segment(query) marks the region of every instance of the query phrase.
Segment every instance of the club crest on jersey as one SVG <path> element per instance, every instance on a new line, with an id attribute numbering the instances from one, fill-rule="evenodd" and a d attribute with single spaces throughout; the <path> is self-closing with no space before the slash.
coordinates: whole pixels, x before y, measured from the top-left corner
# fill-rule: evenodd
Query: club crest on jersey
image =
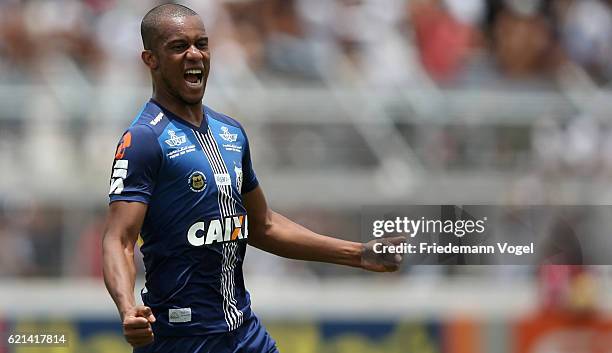
<path id="1" fill-rule="evenodd" d="M 223 126 L 221 127 L 222 133 L 218 135 L 224 140 L 228 142 L 235 142 L 237 139 L 238 136 L 239 135 L 230 133 L 228 128 L 225 126 Z"/>
<path id="2" fill-rule="evenodd" d="M 213 219 L 209 221 L 201 221 L 193 224 L 189 229 L 187 233 L 187 240 L 191 245 L 196 246 L 211 245 L 215 243 L 224 243 L 247 239 L 248 235 L 248 219 L 247 215 L 238 215 L 234 216 L 225 217 L 222 219 Z"/>
<path id="3" fill-rule="evenodd" d="M 190 175 L 189 180 L 189 188 L 194 192 L 201 192 L 205 189 L 206 185 L 206 179 L 205 175 L 201 172 L 199 171 L 195 171 Z"/>
<path id="4" fill-rule="evenodd" d="M 174 147 L 179 146 L 185 143 L 186 143 L 187 139 L 185 135 L 177 135 L 175 131 L 171 130 L 168 130 L 168 134 L 170 138 L 165 140 L 165 143 L 169 145 L 170 147 Z"/>

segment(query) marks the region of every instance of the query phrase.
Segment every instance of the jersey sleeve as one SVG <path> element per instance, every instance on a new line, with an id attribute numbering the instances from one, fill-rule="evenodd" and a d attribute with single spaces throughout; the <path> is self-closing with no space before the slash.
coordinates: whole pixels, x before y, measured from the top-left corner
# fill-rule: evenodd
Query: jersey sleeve
<path id="1" fill-rule="evenodd" d="M 252 163 L 250 152 L 250 147 L 249 143 L 248 138 L 243 128 L 241 127 L 243 133 L 245 137 L 245 146 L 244 153 L 242 158 L 243 180 L 242 188 L 241 193 L 244 194 L 249 192 L 256 188 L 259 184 L 255 172 L 253 168 Z"/>
<path id="2" fill-rule="evenodd" d="M 117 147 L 111 175 L 109 195 L 110 203 L 117 201 L 132 201 L 148 203 L 152 194 L 156 182 L 162 159 L 162 153 L 154 131 L 145 125 L 136 125 L 129 128 L 122 137 Z"/>

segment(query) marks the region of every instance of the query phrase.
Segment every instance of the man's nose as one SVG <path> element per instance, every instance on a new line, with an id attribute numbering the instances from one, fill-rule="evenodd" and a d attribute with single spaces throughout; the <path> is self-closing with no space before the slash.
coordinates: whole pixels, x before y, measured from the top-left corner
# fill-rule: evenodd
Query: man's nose
<path id="1" fill-rule="evenodd" d="M 203 58 L 203 54 L 202 53 L 195 45 L 191 45 L 187 51 L 187 53 L 186 54 L 188 59 L 193 60 L 200 60 Z"/>

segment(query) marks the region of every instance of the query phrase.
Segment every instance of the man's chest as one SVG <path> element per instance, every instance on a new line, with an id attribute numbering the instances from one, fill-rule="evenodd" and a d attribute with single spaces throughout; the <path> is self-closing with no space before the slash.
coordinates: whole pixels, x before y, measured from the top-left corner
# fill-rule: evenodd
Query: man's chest
<path id="1" fill-rule="evenodd" d="M 163 155 L 163 160 L 158 182 L 176 189 L 177 194 L 197 194 L 201 197 L 205 194 L 224 193 L 231 197 L 233 193 L 239 195 L 242 184 L 242 161 L 243 153 L 242 148 L 232 148 L 228 149 L 220 138 L 215 138 L 214 133 L 209 129 L 204 132 L 196 131 L 192 129 L 176 127 L 167 129 L 160 139 Z M 237 141 L 233 141 L 235 146 L 240 146 Z"/>

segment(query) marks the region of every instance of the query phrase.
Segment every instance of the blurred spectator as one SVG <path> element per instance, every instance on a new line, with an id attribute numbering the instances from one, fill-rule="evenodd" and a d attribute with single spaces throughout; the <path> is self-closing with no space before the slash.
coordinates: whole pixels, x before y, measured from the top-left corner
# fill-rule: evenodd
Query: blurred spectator
<path id="1" fill-rule="evenodd" d="M 586 115 L 581 115 L 571 120 L 568 125 L 566 135 L 563 154 L 564 160 L 567 166 L 574 175 L 586 176 L 593 175 L 596 171 L 598 159 L 598 154 L 601 140 L 599 123 L 593 117 Z"/>
<path id="2" fill-rule="evenodd" d="M 74 264 L 70 269 L 70 275 L 93 277 L 98 278 L 102 278 L 103 263 L 102 258 L 102 242 L 104 227 L 104 223 L 107 211 L 103 209 L 91 210 L 92 215 L 91 219 L 79 235 L 75 246 L 76 252 Z M 137 275 L 144 276 L 144 265 L 141 252 L 137 249 L 136 248 L 134 253 Z M 141 239 L 139 237 L 137 247 L 141 246 Z"/>
<path id="3" fill-rule="evenodd" d="M 414 29 L 417 44 L 420 50 L 421 60 L 426 70 L 434 79 L 443 81 L 452 79 L 462 67 L 478 37 L 478 15 L 470 15 L 474 12 L 479 12 L 478 8 L 484 5 L 473 1 L 464 2 L 462 6 L 455 4 L 449 8 L 455 12 L 449 11 L 442 1 L 436 0 L 410 2 L 410 16 Z"/>
<path id="4" fill-rule="evenodd" d="M 559 122 L 552 118 L 548 117 L 542 117 L 535 122 L 532 134 L 533 158 L 535 165 L 535 169 L 541 172 L 545 175 L 558 174 L 562 165 L 563 147 L 565 145 L 564 134 Z"/>
<path id="5" fill-rule="evenodd" d="M 18 3 L 7 2 L 5 3 L 0 3 L 0 70 L 2 73 L 0 80 L 24 81 L 33 68 L 36 58 L 35 54 L 36 48 L 30 34 L 27 30 L 24 14 L 24 7 Z"/>
<path id="6" fill-rule="evenodd" d="M 612 128 L 609 123 L 601 133 L 602 138 L 601 147 L 599 153 L 599 158 L 601 170 L 601 174 L 608 180 L 612 177 Z"/>
<path id="7" fill-rule="evenodd" d="M 266 58 L 269 69 L 283 74 L 296 75 L 306 78 L 315 78 L 321 76 L 311 52 L 310 47 L 310 43 L 306 40 L 305 31 L 297 10 L 296 4 L 296 0 L 264 0 L 261 2 L 262 10 L 262 17 L 265 33 L 265 46 Z"/>
<path id="8" fill-rule="evenodd" d="M 558 1 L 557 10 L 560 22 L 560 32 L 562 36 L 562 42 L 570 59 L 586 68 L 595 78 L 608 80 L 612 78 L 612 16 L 609 5 L 599 0 L 571 0 Z"/>
<path id="9" fill-rule="evenodd" d="M 34 203 L 25 203 L 24 205 L 7 210 L 0 218 L 0 275 L 11 276 L 57 276 L 61 274 L 62 257 L 62 229 L 63 225 L 62 212 L 61 208 L 50 206 L 44 206 Z"/>
<path id="10" fill-rule="evenodd" d="M 60 276 L 62 272 L 63 256 L 64 252 L 62 247 L 64 243 L 63 213 L 63 209 L 57 206 L 43 205 L 45 206 L 35 204 L 32 211 L 32 216 L 28 228 L 34 251 L 33 255 L 35 268 L 33 275 L 40 276 Z"/>
<path id="11" fill-rule="evenodd" d="M 557 312 L 576 314 L 592 314 L 596 312 L 598 308 L 599 287 L 597 281 L 597 274 L 594 269 L 584 266 L 542 265 L 539 273 L 540 295 L 542 303 L 542 310 L 550 312 Z"/>
<path id="12" fill-rule="evenodd" d="M 32 241 L 25 229 L 27 222 L 27 217 L 24 213 L 12 212 L 0 215 L 0 277 L 11 276 L 21 276 L 33 274 L 35 272 L 34 257 L 34 253 Z"/>
<path id="13" fill-rule="evenodd" d="M 103 4 L 95 4 L 94 11 L 101 12 L 91 22 L 92 39 L 97 45 L 100 58 L 95 78 L 102 85 L 136 85 L 149 79 L 149 73 L 141 63 L 140 54 L 142 47 L 142 42 L 140 36 L 140 30 L 141 12 L 146 11 L 146 5 L 134 8 L 125 4 L 99 8 Z"/>
<path id="14" fill-rule="evenodd" d="M 338 39 L 350 61 L 355 65 L 355 76 L 364 80 L 369 87 L 383 87 L 405 86 L 409 84 L 418 84 L 417 78 L 421 71 L 418 60 L 418 56 L 410 38 L 406 37 L 404 27 L 406 23 L 405 12 L 406 4 L 400 0 L 392 0 L 386 1 L 385 6 L 380 6 L 377 0 L 366 0 L 354 2 L 348 1 L 341 2 L 337 9 L 338 15 L 335 28 Z"/>
<path id="15" fill-rule="evenodd" d="M 104 229 L 104 213 L 100 212 L 93 213 L 97 216 L 89 225 L 87 225 L 80 235 L 76 247 L 75 266 L 71 269 L 74 274 L 78 276 L 85 276 L 98 278 L 102 278 L 102 270 L 103 266 L 102 261 L 102 253 L 101 248 L 102 240 L 102 236 Z"/>
<path id="16" fill-rule="evenodd" d="M 554 65 L 556 60 L 556 45 L 553 35 L 553 29 L 550 23 L 544 15 L 542 10 L 543 4 L 541 0 L 528 1 L 516 0 L 504 0 L 502 6 L 494 15 L 492 34 L 494 52 L 501 69 L 510 76 L 522 77 L 530 75 L 539 75 L 548 73 Z"/>
<path id="17" fill-rule="evenodd" d="M 24 2 L 23 15 L 29 37 L 36 39 L 36 50 L 35 55 L 38 60 L 59 55 L 65 60 L 72 60 L 86 73 L 94 72 L 104 59 L 95 39 L 92 26 L 89 22 L 91 14 L 81 1 L 69 0 L 54 0 L 56 1 L 30 2 Z M 41 60 L 40 64 L 47 62 Z"/>
<path id="18" fill-rule="evenodd" d="M 208 6 L 215 18 L 213 22 L 214 26 L 209 31 L 211 49 L 213 54 L 212 59 L 213 69 L 210 74 L 212 79 L 224 83 L 220 87 L 236 84 L 243 86 L 248 84 L 253 78 L 251 73 L 261 71 L 264 65 L 264 42 L 262 25 L 259 14 L 261 10 L 256 2 L 230 2 L 211 9 L 212 5 Z"/>

